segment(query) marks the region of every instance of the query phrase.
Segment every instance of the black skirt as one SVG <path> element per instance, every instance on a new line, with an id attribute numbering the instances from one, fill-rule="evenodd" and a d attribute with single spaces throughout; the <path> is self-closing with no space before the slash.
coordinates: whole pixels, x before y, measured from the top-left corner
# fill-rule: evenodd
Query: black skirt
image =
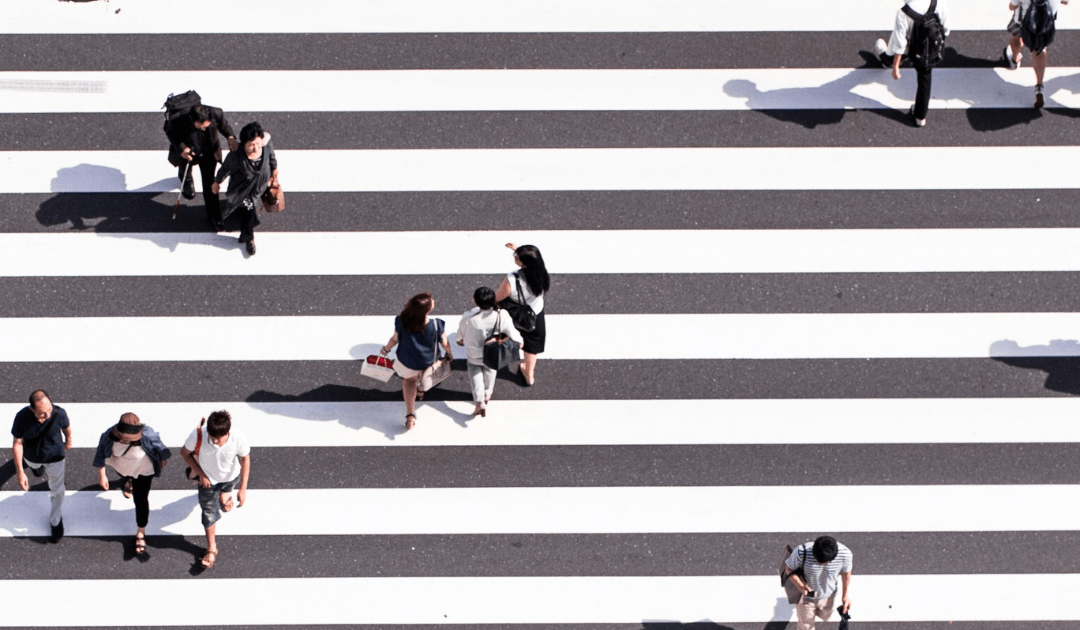
<path id="1" fill-rule="evenodd" d="M 523 346 L 524 352 L 532 354 L 539 354 L 543 353 L 545 348 L 546 334 L 545 312 L 536 313 L 536 327 L 532 332 L 519 331 L 524 341 Z"/>

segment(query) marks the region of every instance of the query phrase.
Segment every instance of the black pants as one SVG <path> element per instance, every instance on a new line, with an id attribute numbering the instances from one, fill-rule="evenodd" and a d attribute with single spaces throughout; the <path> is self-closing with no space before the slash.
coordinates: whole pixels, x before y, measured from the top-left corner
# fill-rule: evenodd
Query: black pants
<path id="1" fill-rule="evenodd" d="M 217 228 L 222 228 L 222 223 L 219 196 L 212 191 L 217 164 L 212 155 L 208 161 L 201 156 L 191 163 L 191 167 L 187 174 L 188 179 L 194 178 L 192 173 L 198 165 L 201 178 L 204 201 L 206 209 L 208 222 Z M 178 177 L 183 181 L 187 164 L 178 167 Z"/>
<path id="2" fill-rule="evenodd" d="M 239 242 L 244 243 L 254 240 L 254 228 L 260 224 L 257 214 L 256 207 L 248 209 L 242 203 L 232 214 L 240 219 L 240 231 Z M 256 206 L 259 202 L 255 201 Z"/>
<path id="3" fill-rule="evenodd" d="M 928 112 L 931 90 L 932 68 L 928 68 L 920 64 L 913 64 L 916 73 L 917 83 L 917 89 L 915 97 L 914 110 L 914 117 L 920 119 L 926 119 Z"/>
<path id="4" fill-rule="evenodd" d="M 137 477 L 126 477 L 121 480 L 121 484 L 125 483 L 128 479 L 132 481 L 132 493 L 135 506 L 136 518 L 137 527 L 142 528 L 146 527 L 148 523 L 149 513 L 149 505 L 148 496 L 151 488 L 153 477 L 141 475 Z"/>

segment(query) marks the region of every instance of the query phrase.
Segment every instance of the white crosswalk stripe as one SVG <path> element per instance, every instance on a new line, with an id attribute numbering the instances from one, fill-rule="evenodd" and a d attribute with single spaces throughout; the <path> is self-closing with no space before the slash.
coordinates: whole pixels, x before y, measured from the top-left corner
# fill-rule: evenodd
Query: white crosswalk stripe
<path id="1" fill-rule="evenodd" d="M 180 610 L 229 592 L 231 601 L 206 622 L 255 628 L 332 625 L 574 629 L 587 625 L 643 630 L 693 622 L 747 628 L 793 620 L 774 575 L 781 547 L 828 533 L 851 545 L 855 556 L 854 621 L 893 630 L 940 624 L 1017 623 L 1026 629 L 1080 629 L 1080 613 L 1063 597 L 1078 576 L 1057 557 L 1080 537 L 1077 404 L 1080 391 L 1080 303 L 1055 292 L 1080 269 L 1075 168 L 1079 149 L 1062 140 L 1070 109 L 1080 106 L 1080 63 L 1069 46 L 1080 12 L 1063 6 L 1045 85 L 1048 110 L 1033 115 L 1030 55 L 1018 72 L 997 64 L 1009 12 L 979 0 L 950 1 L 954 50 L 935 74 L 929 129 L 905 128 L 915 73 L 895 82 L 864 53 L 890 28 L 899 0 L 839 0 L 828 7 L 799 1 L 427 0 L 235 4 L 190 0 L 185 11 L 214 19 L 167 20 L 164 0 L 71 3 L 10 0 L 0 27 L 0 54 L 37 40 L 61 51 L 0 73 L 0 284 L 10 289 L 0 327 L 1 417 L 13 418 L 34 386 L 50 390 L 72 418 L 73 448 L 67 452 L 66 539 L 47 546 L 49 492 L 37 476 L 26 493 L 0 474 L 0 589 L 65 590 L 63 607 L 9 607 L 4 624 L 77 628 L 190 624 L 191 616 L 133 617 L 129 608 L 100 606 L 102 592 L 138 592 L 146 610 Z M 537 244 L 554 276 L 545 316 L 550 338 L 533 387 L 500 377 L 488 417 L 475 417 L 459 346 L 452 378 L 418 404 L 418 427 L 405 432 L 398 380 L 383 385 L 359 375 L 360 362 L 387 341 L 399 303 L 429 289 L 452 341 L 471 296 L 439 291 L 442 282 L 481 275 L 493 287 L 513 268 L 505 243 Z M 290 206 L 284 215 L 262 215 L 257 256 L 243 256 L 234 231 L 194 231 L 202 198 L 186 204 L 174 231 L 161 222 L 179 189 L 175 171 L 141 134 L 160 133 L 160 108 L 166 94 L 190 88 L 227 112 L 236 130 L 249 120 L 323 121 L 296 137 L 269 124 Z M 224 407 L 253 444 L 251 490 L 218 524 L 222 557 L 209 582 L 189 576 L 206 546 L 195 489 L 181 475 L 180 446 L 202 416 Z M 74 569 L 132 544 L 134 507 L 116 488 L 100 490 L 92 463 L 99 436 L 130 410 L 158 431 L 175 456 L 151 491 L 150 557 L 91 575 Z M 520 59 L 473 68 L 405 53 L 356 66 L 335 62 L 335 34 L 386 43 L 399 38 L 473 36 L 448 46 L 451 55 L 498 40 L 509 51 L 529 37 L 602 38 L 604 56 L 579 59 L 571 46 L 533 67 Z M 317 290 L 374 302 L 400 283 L 400 297 L 352 316 L 261 301 L 212 316 L 204 307 L 231 302 L 240 283 L 306 280 Z M 111 41 L 213 48 L 239 38 L 226 63 L 195 55 L 160 71 L 108 56 L 92 68 L 62 52 L 100 53 L 99 34 Z M 708 312 L 710 279 L 791 279 L 798 288 L 771 312 Z M 639 45 L 690 46 L 696 33 L 726 43 L 711 65 L 649 65 Z M 187 312 L 100 289 L 117 279 L 178 283 Z M 850 45 L 850 63 L 756 62 L 748 36 L 774 59 L 807 54 L 800 37 Z M 689 192 L 721 219 L 733 203 L 762 215 L 752 229 L 695 219 L 680 200 Z M 650 142 L 630 145 L 589 122 L 608 112 L 640 123 Z M 938 295 L 891 298 L 915 276 L 950 279 Z M 348 126 L 363 117 L 407 138 L 360 139 Z M 28 144 L 23 128 L 46 130 L 61 122 L 79 143 L 63 147 L 57 132 Z M 989 190 L 1023 200 L 1020 207 L 964 205 Z M 862 209 L 831 209 L 821 200 L 874 194 Z M 640 278 L 666 275 L 679 285 L 658 299 Z M 710 141 L 674 122 L 708 115 Z M 564 226 L 553 205 L 571 203 L 580 221 Z M 835 305 L 804 307 L 812 292 L 836 297 Z M 582 142 L 547 142 L 553 124 Z M 638 193 L 658 195 L 642 206 L 619 205 Z M 1021 306 L 1007 283 L 1039 298 Z M 961 50 L 962 42 L 992 42 L 986 50 Z"/>

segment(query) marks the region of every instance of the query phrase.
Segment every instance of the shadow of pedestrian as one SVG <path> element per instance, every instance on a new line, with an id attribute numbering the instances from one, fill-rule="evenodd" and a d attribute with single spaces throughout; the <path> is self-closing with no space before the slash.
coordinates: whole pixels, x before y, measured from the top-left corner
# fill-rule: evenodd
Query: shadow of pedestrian
<path id="1" fill-rule="evenodd" d="M 1053 340 L 1046 345 L 1022 347 L 1017 342 L 1010 340 L 1001 340 L 993 343 L 990 348 L 991 359 L 1019 368 L 1044 371 L 1048 374 L 1043 387 L 1049 390 L 1074 395 L 1080 395 L 1080 340 Z"/>
<path id="2" fill-rule="evenodd" d="M 125 174 L 117 168 L 88 164 L 60 169 L 50 183 L 50 189 L 55 195 L 40 204 L 35 216 L 40 224 L 47 227 L 70 225 L 70 230 L 109 233 L 162 232 L 205 232 L 205 213 L 201 207 L 197 210 L 188 205 L 182 205 L 176 219 L 172 219 L 172 209 L 177 194 L 156 192 L 164 186 L 175 188 L 180 184 L 177 177 L 169 177 L 137 190 L 128 191 Z"/>

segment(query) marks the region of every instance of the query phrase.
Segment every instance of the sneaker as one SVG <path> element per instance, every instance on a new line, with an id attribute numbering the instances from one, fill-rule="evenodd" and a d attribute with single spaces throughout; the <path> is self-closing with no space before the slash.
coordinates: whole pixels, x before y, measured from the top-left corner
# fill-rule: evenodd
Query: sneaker
<path id="1" fill-rule="evenodd" d="M 63 538 L 64 534 L 64 527 L 62 518 L 59 523 L 55 526 L 51 526 L 51 536 L 50 538 L 51 542 L 56 543 Z"/>
<path id="2" fill-rule="evenodd" d="M 1013 56 L 1011 51 L 1011 47 L 1007 45 L 1003 51 L 1003 59 L 1009 69 L 1013 70 L 1017 69 L 1020 65 L 1020 61 L 1016 60 Z"/>
<path id="3" fill-rule="evenodd" d="M 186 199 L 191 200 L 195 198 L 196 194 L 193 178 L 190 177 L 184 181 L 182 187 L 182 196 Z"/>
<path id="4" fill-rule="evenodd" d="M 890 68 L 892 63 L 891 57 L 888 54 L 887 45 L 884 39 L 878 38 L 874 45 L 874 50 L 877 55 L 879 60 L 885 68 Z"/>
<path id="5" fill-rule="evenodd" d="M 1035 100 L 1034 105 L 1035 109 L 1041 109 L 1044 105 L 1043 87 L 1041 84 L 1036 86 L 1035 91 Z"/>
<path id="6" fill-rule="evenodd" d="M 909 113 L 914 119 L 915 125 L 918 127 L 924 127 L 926 124 L 926 118 L 919 119 L 921 118 L 915 118 L 914 111 L 914 105 L 909 109 Z"/>

